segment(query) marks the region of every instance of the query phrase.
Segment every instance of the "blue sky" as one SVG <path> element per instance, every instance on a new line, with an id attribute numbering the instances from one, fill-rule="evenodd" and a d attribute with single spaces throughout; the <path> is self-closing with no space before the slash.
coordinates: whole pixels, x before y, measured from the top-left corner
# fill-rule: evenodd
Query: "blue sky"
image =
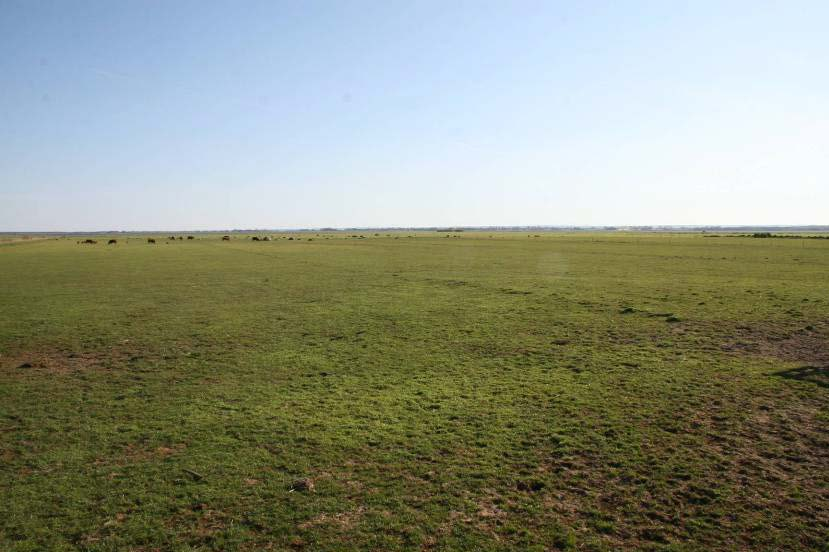
<path id="1" fill-rule="evenodd" d="M 195 2 L 0 1 L 0 231 L 131 229 L 199 229 L 346 226 L 688 224 L 829 224 L 829 2 L 696 1 L 612 2 Z"/>

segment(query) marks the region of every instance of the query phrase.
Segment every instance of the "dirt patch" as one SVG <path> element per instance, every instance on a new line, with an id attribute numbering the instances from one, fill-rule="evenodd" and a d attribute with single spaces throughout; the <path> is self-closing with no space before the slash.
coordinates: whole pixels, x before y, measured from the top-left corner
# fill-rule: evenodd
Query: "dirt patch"
<path id="1" fill-rule="evenodd" d="M 319 526 L 326 525 L 332 525 L 344 530 L 352 529 L 359 520 L 364 515 L 365 509 L 361 506 L 346 512 L 332 513 L 323 513 L 309 520 L 299 524 L 299 528 L 306 530 Z"/>
<path id="2" fill-rule="evenodd" d="M 770 323 L 738 326 L 730 330 L 721 347 L 722 351 L 769 357 L 792 362 L 799 362 L 822 366 L 829 365 L 829 320 L 800 325 L 796 327 L 777 325 Z"/>
<path id="3" fill-rule="evenodd" d="M 121 466 L 144 462 L 163 460 L 164 459 L 183 452 L 186 448 L 186 444 L 180 443 L 169 446 L 148 447 L 137 444 L 129 444 L 116 456 L 108 458 L 99 458 L 93 463 L 96 465 L 112 465 Z"/>
<path id="4" fill-rule="evenodd" d="M 219 532 L 225 531 L 229 524 L 228 517 L 224 512 L 217 510 L 206 509 L 197 519 L 194 533 L 201 537 L 209 537 Z"/>
<path id="5" fill-rule="evenodd" d="M 110 370 L 129 367 L 147 358 L 147 354 L 138 352 L 129 348 L 125 343 L 118 346 L 98 351 L 78 351 L 56 348 L 37 350 L 18 351 L 0 355 L 0 373 L 21 376 L 29 374 L 67 374 L 92 370 Z"/>
<path id="6" fill-rule="evenodd" d="M 31 351 L 0 357 L 0 368 L 4 372 L 41 372 L 62 374 L 100 366 L 102 362 L 93 355 L 83 354 L 69 354 L 59 351 Z"/>
<path id="7" fill-rule="evenodd" d="M 221 532 L 225 531 L 231 523 L 230 515 L 220 510 L 210 508 L 208 504 L 202 503 L 193 505 L 192 507 L 183 509 L 168 519 L 165 525 L 170 528 L 182 533 L 188 533 L 198 540 L 208 539 Z"/>

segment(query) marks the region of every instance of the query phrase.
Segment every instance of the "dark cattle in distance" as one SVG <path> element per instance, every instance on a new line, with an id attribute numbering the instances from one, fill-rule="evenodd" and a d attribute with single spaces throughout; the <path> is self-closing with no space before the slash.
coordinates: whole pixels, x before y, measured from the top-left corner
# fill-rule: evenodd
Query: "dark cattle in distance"
<path id="1" fill-rule="evenodd" d="M 154 244 L 156 243 L 156 240 L 153 238 L 148 238 L 147 243 Z"/>
<path id="2" fill-rule="evenodd" d="M 195 239 L 194 236 L 191 235 L 187 236 L 188 241 L 189 240 L 191 240 Z"/>
<path id="3" fill-rule="evenodd" d="M 117 244 L 117 240 L 115 239 L 111 239 L 108 241 L 108 245 L 111 244 Z"/>
<path id="4" fill-rule="evenodd" d="M 250 239 L 252 239 L 252 241 L 260 241 L 259 237 L 254 236 Z"/>
<path id="5" fill-rule="evenodd" d="M 82 242 L 84 244 L 95 244 L 98 242 L 95 240 L 91 239 L 87 239 Z"/>
<path id="6" fill-rule="evenodd" d="M 222 236 L 222 241 L 230 241 L 230 236 L 226 235 L 224 236 Z"/>

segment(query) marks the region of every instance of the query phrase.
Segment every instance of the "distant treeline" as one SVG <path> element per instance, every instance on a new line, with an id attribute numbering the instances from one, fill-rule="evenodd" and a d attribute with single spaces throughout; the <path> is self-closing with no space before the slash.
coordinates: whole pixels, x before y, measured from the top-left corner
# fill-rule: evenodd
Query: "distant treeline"
<path id="1" fill-rule="evenodd" d="M 769 232 L 756 232 L 751 234 L 703 234 L 703 237 L 708 238 L 769 238 L 792 239 L 816 239 L 818 240 L 829 239 L 829 234 L 825 235 L 808 235 L 786 234 L 776 234 Z"/>
<path id="2" fill-rule="evenodd" d="M 829 239 L 829 235 L 820 236 L 812 235 L 809 236 L 805 235 L 793 235 L 775 234 L 768 232 L 757 232 L 750 235 L 745 235 L 741 237 L 764 238 L 771 238 L 794 239 Z"/>

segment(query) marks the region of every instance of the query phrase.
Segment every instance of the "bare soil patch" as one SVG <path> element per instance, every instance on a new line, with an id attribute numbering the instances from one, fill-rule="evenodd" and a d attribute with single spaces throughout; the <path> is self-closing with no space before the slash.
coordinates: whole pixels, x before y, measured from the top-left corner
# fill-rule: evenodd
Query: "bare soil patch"
<path id="1" fill-rule="evenodd" d="M 47 374 L 67 374 L 92 370 L 109 370 L 128 367 L 148 358 L 152 355 L 129 348 L 127 344 L 119 344 L 110 348 L 93 351 L 76 351 L 59 348 L 46 348 L 38 350 L 23 350 L 0 355 L 0 373 L 23 375 L 34 373 Z"/>
<path id="2" fill-rule="evenodd" d="M 737 326 L 729 331 L 724 343 L 721 348 L 725 351 L 768 357 L 794 362 L 800 362 L 824 366 L 829 364 L 829 321 L 821 321 L 801 324 L 796 327 L 770 323 Z"/>
<path id="3" fill-rule="evenodd" d="M 361 506 L 348 511 L 335 513 L 323 513 L 311 519 L 300 524 L 299 528 L 307 530 L 322 525 L 332 525 L 344 530 L 351 529 L 359 520 L 363 516 L 365 509 Z"/>

